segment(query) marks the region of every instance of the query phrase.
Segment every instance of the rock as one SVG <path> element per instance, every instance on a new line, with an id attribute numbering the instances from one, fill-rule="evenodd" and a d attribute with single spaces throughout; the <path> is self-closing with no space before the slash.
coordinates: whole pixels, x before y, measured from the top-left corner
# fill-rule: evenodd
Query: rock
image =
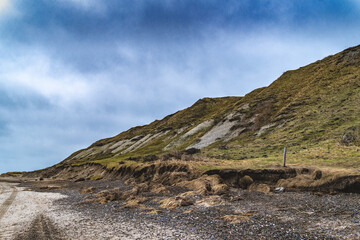
<path id="1" fill-rule="evenodd" d="M 181 199 L 180 202 L 180 206 L 187 206 L 194 205 L 195 202 L 194 199 L 192 199 L 188 197 L 187 198 Z"/>
<path id="2" fill-rule="evenodd" d="M 245 176 L 239 179 L 238 184 L 241 187 L 239 188 L 246 189 L 252 184 L 253 184 L 254 181 L 253 180 L 250 176 L 246 175 Z"/>
<path id="3" fill-rule="evenodd" d="M 274 190 L 275 193 L 279 193 L 284 192 L 285 188 L 283 187 L 276 187 Z"/>

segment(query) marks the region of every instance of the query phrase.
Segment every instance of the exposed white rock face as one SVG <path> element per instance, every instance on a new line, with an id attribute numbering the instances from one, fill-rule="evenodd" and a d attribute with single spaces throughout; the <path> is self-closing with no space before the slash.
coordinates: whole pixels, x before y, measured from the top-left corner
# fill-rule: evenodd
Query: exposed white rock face
<path id="1" fill-rule="evenodd" d="M 89 156 L 93 156 L 101 153 L 105 153 L 109 148 L 111 145 L 111 143 L 107 143 L 109 144 L 106 144 L 102 146 L 95 148 L 97 149 L 88 155 Z"/>
<path id="2" fill-rule="evenodd" d="M 121 140 L 117 142 L 110 147 L 110 149 L 114 149 L 110 152 L 112 153 L 116 153 L 119 152 L 124 149 L 130 146 L 131 146 L 132 142 L 132 140 L 130 139 L 124 139 L 126 140 Z"/>
<path id="3" fill-rule="evenodd" d="M 112 143 L 109 143 L 99 147 L 92 147 L 84 150 L 79 153 L 72 158 L 73 159 L 81 159 L 81 158 L 93 156 L 102 153 L 104 153 L 111 147 Z"/>
<path id="4" fill-rule="evenodd" d="M 149 134 L 145 136 L 139 140 L 137 141 L 129 147 L 120 153 L 123 154 L 129 152 L 134 151 L 144 146 L 148 143 L 162 136 L 167 134 L 170 131 L 165 131 L 163 132 L 159 132 L 155 134 Z"/>
<path id="5" fill-rule="evenodd" d="M 224 121 L 226 122 L 222 122 L 213 127 L 213 128 L 200 138 L 200 142 L 197 143 L 189 146 L 188 148 L 196 148 L 200 149 L 208 146 L 218 140 L 223 139 L 230 130 L 234 125 L 235 124 L 229 121 Z"/>
<path id="6" fill-rule="evenodd" d="M 188 128 L 190 127 L 188 126 L 184 126 L 186 127 L 183 127 L 178 130 L 177 129 L 176 135 L 178 135 L 182 133 Z"/>
<path id="7" fill-rule="evenodd" d="M 246 103 L 240 107 L 239 106 L 239 110 L 248 110 L 250 108 L 250 104 L 248 103 Z"/>
<path id="8" fill-rule="evenodd" d="M 81 159 L 81 158 L 90 157 L 99 154 L 112 151 L 110 152 L 113 154 L 120 155 L 129 152 L 134 151 L 144 146 L 154 140 L 162 136 L 166 135 L 169 131 L 162 131 L 164 132 L 160 132 L 153 134 L 148 134 L 144 136 L 136 136 L 130 139 L 125 139 L 115 142 L 111 142 L 106 144 L 102 146 L 97 146 L 86 149 L 82 151 L 73 157 L 72 160 Z"/>
<path id="9" fill-rule="evenodd" d="M 266 130 L 267 130 L 272 127 L 276 125 L 275 123 L 272 123 L 268 124 L 264 126 L 262 126 L 258 132 L 257 131 L 256 135 L 259 136 L 266 132 Z"/>
<path id="10" fill-rule="evenodd" d="M 148 134 L 146 135 L 132 144 L 127 148 L 120 153 L 125 153 L 129 152 L 133 150 L 135 150 L 142 146 L 142 145 L 147 143 L 152 136 L 152 134 Z"/>
<path id="11" fill-rule="evenodd" d="M 168 150 L 178 146 L 182 144 L 184 142 L 190 137 L 195 134 L 204 129 L 206 129 L 210 127 L 214 124 L 214 120 L 212 119 L 208 120 L 207 120 L 199 124 L 184 134 L 174 141 L 168 144 L 164 149 L 164 150 Z"/>
<path id="12" fill-rule="evenodd" d="M 79 153 L 72 158 L 73 159 L 79 159 L 84 157 L 90 154 L 93 150 L 94 149 L 91 148 L 84 150 Z"/>
<path id="13" fill-rule="evenodd" d="M 214 121 L 213 119 L 209 119 L 211 120 L 207 120 L 201 123 L 183 135 L 184 139 L 185 138 L 189 137 L 204 129 L 208 128 L 213 125 Z"/>
<path id="14" fill-rule="evenodd" d="M 215 119 L 210 119 L 200 123 L 194 127 L 190 124 L 179 129 L 174 129 L 174 134 L 168 134 L 171 130 L 158 132 L 156 131 L 143 135 L 138 135 L 130 139 L 124 139 L 108 143 L 102 146 L 96 146 L 83 150 L 71 159 L 78 159 L 95 156 L 100 154 L 107 153 L 115 154 L 115 156 L 135 151 L 143 147 L 161 137 L 166 135 L 166 137 L 162 140 L 167 141 L 174 139 L 162 150 L 167 151 L 173 149 L 182 145 L 193 136 L 199 132 L 206 131 L 196 142 L 187 147 L 187 149 L 192 148 L 196 148 L 200 149 L 208 146 L 217 141 L 228 141 L 238 136 L 243 132 L 249 129 L 250 126 L 256 123 L 259 114 L 247 114 L 250 110 L 250 105 L 247 103 L 242 105 L 236 110 L 224 116 L 223 120 L 215 124 Z M 276 125 L 272 123 L 264 126 L 256 133 L 259 136 Z"/>
<path id="15" fill-rule="evenodd" d="M 226 117 L 224 121 L 220 122 L 216 125 L 209 131 L 203 135 L 200 139 L 200 141 L 194 144 L 190 145 L 187 149 L 192 148 L 196 148 L 200 149 L 206 147 L 215 142 L 219 140 L 223 140 L 227 141 L 237 136 L 243 131 L 246 129 L 244 128 L 233 129 L 242 119 L 243 115 L 235 112 L 233 112 L 226 116 Z M 236 118 L 239 120 L 234 120 L 234 118 Z"/>

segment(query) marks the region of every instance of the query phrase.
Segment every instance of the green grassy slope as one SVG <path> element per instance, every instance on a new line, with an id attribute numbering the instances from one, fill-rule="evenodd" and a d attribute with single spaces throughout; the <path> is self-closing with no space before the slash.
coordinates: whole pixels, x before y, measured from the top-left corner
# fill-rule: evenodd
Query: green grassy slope
<path id="1" fill-rule="evenodd" d="M 246 96 L 240 101 L 248 103 L 253 107 L 249 111 L 252 115 L 256 112 L 260 113 L 258 126 L 254 126 L 253 131 L 242 135 L 229 143 L 227 149 L 221 150 L 214 148 L 208 150 L 208 155 L 217 158 L 239 159 L 256 158 L 262 158 L 267 159 L 272 157 L 279 159 L 282 147 L 287 146 L 291 153 L 290 158 L 296 163 L 307 163 L 326 162 L 330 165 L 357 166 L 360 161 L 359 147 L 360 135 L 360 47 L 354 47 L 335 55 L 296 70 L 285 73 L 268 87 L 252 95 Z M 275 125 L 259 137 L 253 134 L 259 127 L 271 123 Z"/>
<path id="2" fill-rule="evenodd" d="M 281 156 L 283 146 L 289 147 L 289 162 L 293 164 L 312 164 L 326 166 L 360 167 L 360 46 L 344 51 L 296 70 L 286 72 L 269 86 L 255 90 L 243 97 L 205 98 L 200 100 L 190 107 L 145 126 L 133 128 L 114 137 L 97 141 L 87 149 L 79 151 L 67 158 L 63 163 L 79 164 L 94 161 L 108 164 L 133 157 L 141 157 L 152 154 L 161 154 L 175 150 L 183 150 L 197 143 L 211 141 L 208 135 L 217 134 L 223 129 L 229 131 L 226 136 L 221 136 L 209 145 L 202 149 L 202 154 L 210 158 L 236 160 L 252 160 L 256 166 L 263 166 L 275 163 Z M 118 147 L 124 141 L 125 147 Z M 192 128 L 194 133 L 190 135 Z"/>
<path id="3" fill-rule="evenodd" d="M 180 135 L 177 133 L 181 131 L 185 132 L 190 130 L 202 122 L 211 119 L 215 119 L 215 121 L 219 121 L 224 114 L 233 110 L 235 105 L 242 97 L 223 97 L 221 98 L 204 98 L 199 100 L 190 107 L 167 116 L 161 120 L 157 120 L 147 125 L 132 128 L 113 137 L 97 141 L 88 148 L 97 148 L 116 142 L 127 139 L 135 139 L 135 141 L 142 137 L 152 133 L 165 133 L 164 135 L 133 151 L 116 156 L 108 150 L 104 153 L 95 154 L 90 157 L 86 157 L 74 160 L 73 157 L 82 152 L 83 150 L 76 152 L 63 161 L 78 164 L 85 163 L 90 161 L 103 160 L 103 158 L 107 162 L 122 160 L 134 157 L 141 157 L 153 154 L 160 154 L 166 152 L 164 149 L 170 142 L 176 140 Z M 176 147 L 175 150 L 184 148 L 192 143 L 199 136 L 204 133 L 207 129 L 203 129 L 187 139 L 181 145 Z"/>

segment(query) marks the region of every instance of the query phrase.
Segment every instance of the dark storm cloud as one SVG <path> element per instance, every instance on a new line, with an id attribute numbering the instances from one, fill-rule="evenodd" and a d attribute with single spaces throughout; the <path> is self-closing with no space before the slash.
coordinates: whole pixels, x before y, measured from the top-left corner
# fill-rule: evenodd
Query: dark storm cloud
<path id="1" fill-rule="evenodd" d="M 84 9 L 74 7 L 75 1 L 53 1 L 39 0 L 34 3 L 33 1 L 22 1 L 18 3 L 22 16 L 16 23 L 19 30 L 29 27 L 41 27 L 45 32 L 55 26 L 59 26 L 83 38 L 89 37 L 120 36 L 124 34 L 135 33 L 171 33 L 186 33 L 192 30 L 210 26 L 231 28 L 246 27 L 250 28 L 262 24 L 274 23 L 292 26 L 296 23 L 302 25 L 319 20 L 335 23 L 341 21 L 357 20 L 358 13 L 355 1 L 333 1 L 317 0 L 313 1 L 303 0 L 292 1 L 284 0 L 279 1 L 261 0 L 230 1 L 214 0 L 204 0 L 194 1 L 190 0 L 176 1 L 156 0 L 152 1 L 142 0 L 128 0 L 88 1 L 98 3 Z M 102 8 L 101 12 L 96 10 Z"/>
<path id="2" fill-rule="evenodd" d="M 295 34 L 306 30 L 316 35 L 318 27 L 343 28 L 343 24 L 354 25 L 359 23 L 357 9 L 352 1 L 309 1 L 305 0 L 291 1 L 285 0 L 279 1 L 257 0 L 236 1 L 204 0 L 163 1 L 129 0 L 88 1 L 88 5 L 79 4 L 86 1 L 57 0 L 53 1 L 39 0 L 37 1 L 16 1 L 18 10 L 21 14 L 12 18 L 2 27 L 4 33 L 2 37 L 10 41 L 25 44 L 39 45 L 51 53 L 53 58 L 59 58 L 84 72 L 95 72 L 114 67 L 114 64 L 128 64 L 122 55 L 116 54 L 116 47 L 118 43 L 124 43 L 131 46 L 135 46 L 137 52 L 146 53 L 152 58 L 169 60 L 177 62 L 185 60 L 182 56 L 203 43 L 204 39 L 212 38 L 217 29 L 227 32 L 240 32 L 239 37 L 245 37 L 249 34 L 263 29 L 276 27 L 276 29 L 283 28 Z M 147 62 L 146 56 L 141 56 Z"/>
<path id="3" fill-rule="evenodd" d="M 199 98 L 207 96 L 243 95 L 255 88 L 265 86 L 277 78 L 282 72 L 299 67 L 353 45 L 360 39 L 359 24 L 359 1 L 257 0 L 196 0 L 121 0 L 7 0 L 13 5 L 11 10 L 0 9 L 0 155 L 1 171 L 28 170 L 46 167 L 62 160 L 74 151 L 84 147 L 101 138 L 112 136 L 133 126 L 145 124 L 190 105 Z"/>

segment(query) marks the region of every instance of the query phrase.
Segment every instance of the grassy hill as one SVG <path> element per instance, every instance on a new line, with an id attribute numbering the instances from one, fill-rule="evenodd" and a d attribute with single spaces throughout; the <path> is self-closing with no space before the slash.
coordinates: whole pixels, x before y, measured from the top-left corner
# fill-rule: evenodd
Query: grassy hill
<path id="1" fill-rule="evenodd" d="M 202 167 L 214 167 L 218 168 L 233 167 L 241 168 L 250 167 L 267 167 L 281 162 L 282 149 L 286 146 L 288 150 L 288 163 L 294 165 L 312 165 L 326 167 L 338 167 L 347 168 L 360 167 L 360 45 L 295 70 L 287 71 L 269 86 L 255 90 L 243 97 L 205 98 L 198 101 L 190 107 L 144 126 L 135 127 L 114 137 L 100 140 L 85 149 L 76 152 L 59 164 L 79 165 L 91 162 L 101 163 L 111 167 L 117 166 L 121 163 L 132 163 L 155 159 L 164 154 L 175 154 L 185 150 L 202 149 L 197 155 L 203 159 Z"/>

